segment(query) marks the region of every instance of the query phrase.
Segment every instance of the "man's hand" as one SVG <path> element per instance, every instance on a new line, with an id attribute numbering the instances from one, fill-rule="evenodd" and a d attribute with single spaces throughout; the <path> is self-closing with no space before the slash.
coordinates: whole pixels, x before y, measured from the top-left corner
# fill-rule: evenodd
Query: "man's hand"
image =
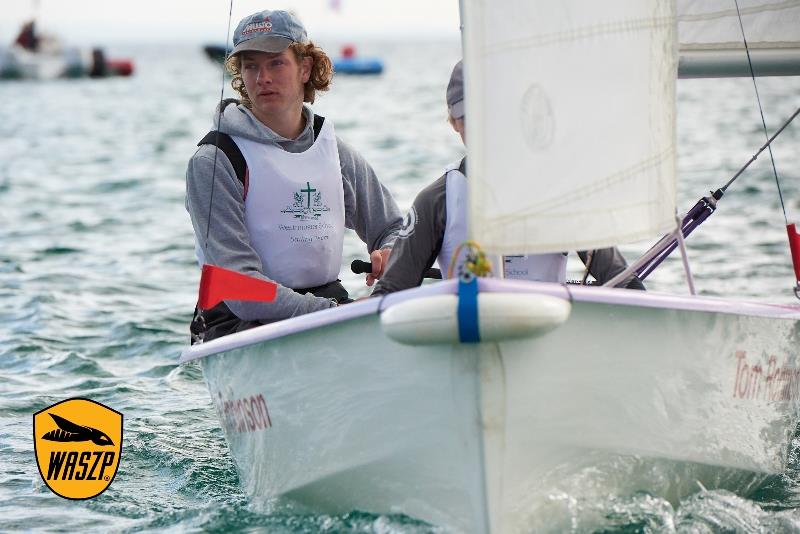
<path id="1" fill-rule="evenodd" d="M 391 252 L 391 248 L 385 248 L 383 249 L 373 251 L 370 255 L 372 270 L 372 272 L 366 275 L 366 285 L 370 287 L 382 276 L 388 263 L 388 259 Z"/>

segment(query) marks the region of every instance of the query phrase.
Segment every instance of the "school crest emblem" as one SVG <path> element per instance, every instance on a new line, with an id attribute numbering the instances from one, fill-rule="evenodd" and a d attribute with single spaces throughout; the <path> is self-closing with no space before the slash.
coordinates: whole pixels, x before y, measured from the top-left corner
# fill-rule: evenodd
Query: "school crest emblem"
<path id="1" fill-rule="evenodd" d="M 73 398 L 62 401 L 33 414 L 33 434 L 35 453 L 40 475 L 50 490 L 64 498 L 78 500 L 93 498 L 107 489 L 117 473 L 121 454 L 123 423 L 122 414 L 98 402 L 82 398 Z"/>
<path id="2" fill-rule="evenodd" d="M 281 211 L 281 213 L 290 214 L 296 219 L 305 220 L 317 220 L 326 212 L 330 211 L 329 207 L 322 202 L 322 192 L 311 186 L 310 182 L 307 182 L 306 187 L 301 189 L 299 192 L 294 192 L 293 199 L 293 203 Z"/>

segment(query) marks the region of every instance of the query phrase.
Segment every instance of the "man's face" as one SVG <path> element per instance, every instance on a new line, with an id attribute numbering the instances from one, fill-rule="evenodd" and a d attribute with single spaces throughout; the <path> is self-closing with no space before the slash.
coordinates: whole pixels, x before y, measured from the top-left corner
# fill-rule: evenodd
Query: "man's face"
<path id="1" fill-rule="evenodd" d="M 252 103 L 254 115 L 268 125 L 270 121 L 281 117 L 286 114 L 298 113 L 303 103 L 303 85 L 309 80 L 312 58 L 304 58 L 302 64 L 298 62 L 293 52 L 287 49 L 279 53 L 255 52 L 242 52 L 241 71 L 247 93 Z"/>

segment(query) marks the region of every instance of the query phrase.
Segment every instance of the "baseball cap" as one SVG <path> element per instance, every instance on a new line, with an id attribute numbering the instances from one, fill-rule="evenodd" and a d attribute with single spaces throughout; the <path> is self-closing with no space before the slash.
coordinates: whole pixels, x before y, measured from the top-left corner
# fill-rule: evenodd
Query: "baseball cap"
<path id="1" fill-rule="evenodd" d="M 245 51 L 255 51 L 276 53 L 281 52 L 294 42 L 307 43 L 308 39 L 306 31 L 302 24 L 296 16 L 289 12 L 281 10 L 265 10 L 245 17 L 239 23 L 234 32 L 233 39 L 234 48 L 229 55 L 233 55 Z"/>
<path id="2" fill-rule="evenodd" d="M 465 113 L 463 76 L 462 61 L 460 60 L 454 67 L 447 87 L 446 98 L 449 114 L 455 119 L 463 118 Z"/>

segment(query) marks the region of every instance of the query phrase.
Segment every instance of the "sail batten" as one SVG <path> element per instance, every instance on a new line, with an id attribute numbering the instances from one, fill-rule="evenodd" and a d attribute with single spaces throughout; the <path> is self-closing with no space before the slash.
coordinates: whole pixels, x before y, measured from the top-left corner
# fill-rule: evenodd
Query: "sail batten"
<path id="1" fill-rule="evenodd" d="M 564 31 L 531 36 L 514 40 L 502 41 L 486 47 L 484 53 L 488 55 L 500 53 L 515 49 L 524 49 L 528 50 L 569 42 L 594 39 L 630 32 L 649 31 L 660 26 L 674 25 L 674 17 L 663 17 L 659 19 L 646 18 L 621 20 L 613 22 L 597 23 L 574 28 Z"/>

